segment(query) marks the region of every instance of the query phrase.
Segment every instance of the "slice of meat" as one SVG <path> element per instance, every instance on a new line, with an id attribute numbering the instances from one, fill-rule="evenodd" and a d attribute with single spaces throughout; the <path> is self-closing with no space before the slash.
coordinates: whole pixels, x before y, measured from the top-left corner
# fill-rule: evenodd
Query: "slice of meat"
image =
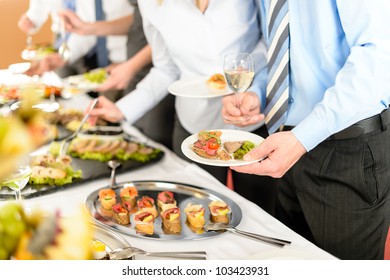
<path id="1" fill-rule="evenodd" d="M 234 153 L 236 151 L 243 145 L 244 141 L 232 141 L 228 142 L 224 142 L 224 144 L 223 145 L 225 150 L 230 154 Z"/>
<path id="2" fill-rule="evenodd" d="M 152 154 L 152 153 L 154 149 L 149 147 L 143 147 L 139 149 L 138 152 L 142 154 L 147 155 Z"/>
<path id="3" fill-rule="evenodd" d="M 132 154 L 137 151 L 138 151 L 139 147 L 137 143 L 131 142 L 130 141 L 127 145 L 126 150 L 126 154 Z"/>
<path id="4" fill-rule="evenodd" d="M 211 155 L 206 152 L 207 151 L 201 148 L 195 147 L 197 146 L 192 146 L 192 150 L 198 155 L 205 158 L 212 159 L 217 159 L 217 153 Z"/>

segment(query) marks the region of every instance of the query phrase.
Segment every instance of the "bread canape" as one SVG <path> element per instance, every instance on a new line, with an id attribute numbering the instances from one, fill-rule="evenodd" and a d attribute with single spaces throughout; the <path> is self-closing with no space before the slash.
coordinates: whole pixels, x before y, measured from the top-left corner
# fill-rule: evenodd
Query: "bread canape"
<path id="1" fill-rule="evenodd" d="M 202 157 L 210 159 L 223 160 L 230 160 L 231 156 L 222 148 L 222 142 L 220 137 L 222 134 L 222 132 L 217 130 L 212 131 L 202 130 L 197 135 L 198 141 L 194 142 L 191 148 L 198 155 Z"/>
<path id="2" fill-rule="evenodd" d="M 137 204 L 138 210 L 143 210 L 151 213 L 154 217 L 155 219 L 158 215 L 158 213 L 156 207 L 154 203 L 154 199 L 148 196 L 143 196 L 143 197 L 137 200 Z"/>
<path id="3" fill-rule="evenodd" d="M 172 234 L 179 233 L 181 232 L 180 213 L 180 208 L 179 208 L 172 204 L 165 204 L 167 205 L 163 205 L 161 214 L 162 223 L 164 232 L 168 234 Z"/>
<path id="4" fill-rule="evenodd" d="M 205 211 L 204 207 L 200 204 L 192 205 L 194 204 L 189 203 L 185 209 L 184 208 L 184 213 L 185 211 L 187 218 L 188 223 L 195 228 L 203 228 L 205 221 L 204 215 Z"/>
<path id="5" fill-rule="evenodd" d="M 211 201 L 209 205 L 210 215 L 211 221 L 217 223 L 229 223 L 229 215 L 231 212 L 230 207 L 223 201 Z"/>
<path id="6" fill-rule="evenodd" d="M 117 223 L 121 225 L 129 225 L 130 223 L 130 217 L 129 210 L 123 205 L 118 203 L 112 206 L 112 210 L 114 214 L 114 217 Z"/>
<path id="7" fill-rule="evenodd" d="M 152 213 L 149 212 L 145 210 L 139 210 L 134 214 L 134 218 L 135 226 L 137 232 L 140 233 L 151 235 L 154 233 L 154 222 L 155 218 Z"/>
<path id="8" fill-rule="evenodd" d="M 131 207 L 134 208 L 136 207 L 136 197 L 138 196 L 138 192 L 136 188 L 136 187 L 131 184 L 125 184 L 123 188 L 120 191 L 120 195 L 122 202 L 122 203 L 126 202 L 130 203 Z"/>
<path id="9" fill-rule="evenodd" d="M 162 209 L 164 203 L 165 204 L 170 204 L 177 205 L 177 203 L 172 192 L 168 191 L 163 191 L 159 193 L 157 199 L 157 204 L 160 209 Z"/>
<path id="10" fill-rule="evenodd" d="M 102 208 L 103 208 L 106 210 L 111 210 L 113 205 L 116 204 L 116 194 L 114 190 L 110 189 L 101 189 L 99 192 L 99 200 L 101 204 Z"/>
<path id="11" fill-rule="evenodd" d="M 210 89 L 218 91 L 223 90 L 226 88 L 227 84 L 225 78 L 222 74 L 218 73 L 209 77 L 209 78 L 206 82 L 208 86 Z"/>

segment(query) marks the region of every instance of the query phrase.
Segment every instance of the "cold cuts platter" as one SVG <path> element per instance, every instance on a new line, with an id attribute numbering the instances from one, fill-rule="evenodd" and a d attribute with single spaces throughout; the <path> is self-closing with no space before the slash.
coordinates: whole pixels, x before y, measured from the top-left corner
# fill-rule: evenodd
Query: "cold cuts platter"
<path id="1" fill-rule="evenodd" d="M 240 208 L 234 201 L 223 195 L 211 190 L 196 186 L 174 182 L 160 181 L 134 181 L 115 185 L 113 189 L 106 187 L 92 192 L 85 200 L 86 207 L 93 218 L 97 223 L 131 236 L 156 240 L 195 240 L 208 238 L 224 233 L 222 232 L 205 232 L 202 226 L 214 222 L 225 222 L 237 227 L 243 216 Z M 125 200 L 132 192 L 134 196 L 134 205 L 130 206 L 130 200 Z M 132 188 L 131 192 L 124 192 Z"/>

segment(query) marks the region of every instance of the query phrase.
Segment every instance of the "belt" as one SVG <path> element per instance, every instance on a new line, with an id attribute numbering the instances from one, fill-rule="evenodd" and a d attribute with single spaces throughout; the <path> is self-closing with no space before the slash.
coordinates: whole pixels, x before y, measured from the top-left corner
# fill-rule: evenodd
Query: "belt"
<path id="1" fill-rule="evenodd" d="M 390 110 L 386 109 L 379 114 L 360 121 L 330 136 L 325 140 L 342 140 L 354 138 L 358 137 L 364 134 L 370 133 L 380 129 L 382 131 L 387 129 L 387 126 L 390 122 Z M 282 131 L 288 131 L 293 129 L 293 126 L 284 126 Z"/>

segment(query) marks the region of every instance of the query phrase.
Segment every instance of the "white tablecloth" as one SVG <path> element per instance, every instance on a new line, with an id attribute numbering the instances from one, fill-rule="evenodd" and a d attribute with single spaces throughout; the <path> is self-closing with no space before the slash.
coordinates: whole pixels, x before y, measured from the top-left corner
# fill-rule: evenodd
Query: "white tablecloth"
<path id="1" fill-rule="evenodd" d="M 285 239 L 292 241 L 291 245 L 280 248 L 235 235 L 227 232 L 208 239 L 188 241 L 155 240 L 123 235 L 132 245 L 151 251 L 200 250 L 207 251 L 207 259 L 221 260 L 229 259 L 335 259 L 334 257 L 316 246 L 291 230 L 257 206 L 223 185 L 208 173 L 196 165 L 182 160 L 165 147 L 152 141 L 152 145 L 159 147 L 166 153 L 163 159 L 157 163 L 118 175 L 117 182 L 122 182 L 138 180 L 174 181 L 198 186 L 216 191 L 235 201 L 240 207 L 242 211 L 242 219 L 237 228 L 244 230 Z M 86 197 L 92 192 L 109 184 L 109 178 L 88 182 L 70 189 L 35 198 L 27 199 L 24 202 L 27 207 L 37 207 L 51 211 L 59 209 L 63 215 L 70 215 L 83 204 Z M 82 109 L 86 108 L 90 98 L 83 95 L 64 102 L 64 106 Z M 139 131 L 130 126 L 125 126 L 125 130 L 131 134 L 141 135 Z"/>

